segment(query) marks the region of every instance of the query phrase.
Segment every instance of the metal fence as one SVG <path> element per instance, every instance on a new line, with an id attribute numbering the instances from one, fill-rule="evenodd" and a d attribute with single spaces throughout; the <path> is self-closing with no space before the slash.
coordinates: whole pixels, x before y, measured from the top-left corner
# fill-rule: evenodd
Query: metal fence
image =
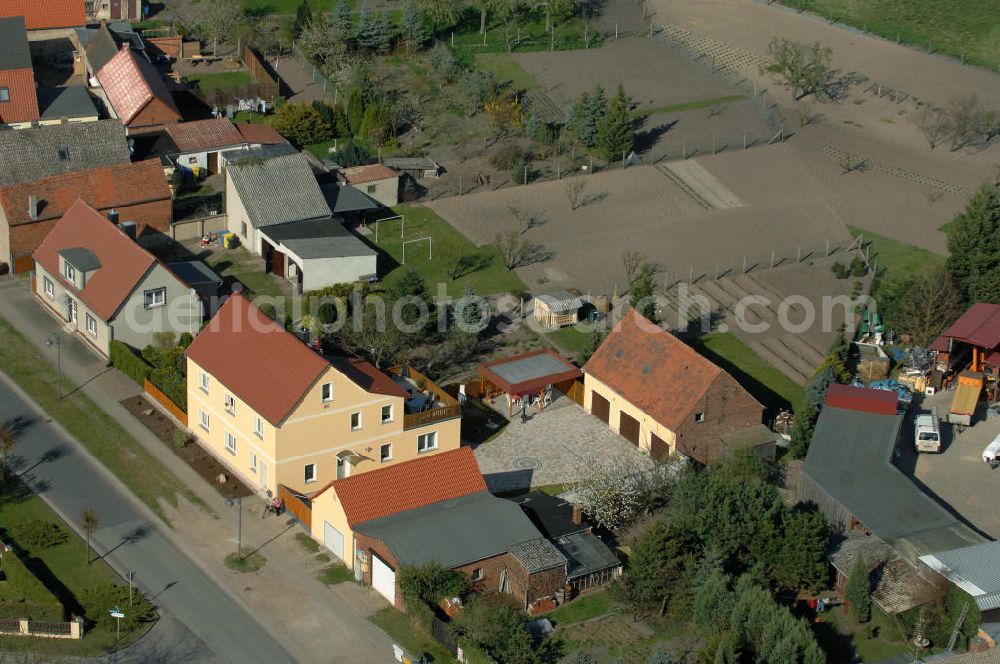
<path id="1" fill-rule="evenodd" d="M 299 45 L 293 43 L 292 48 L 292 53 L 297 61 L 310 76 L 312 80 L 317 86 L 321 88 L 326 96 L 335 103 L 339 100 L 339 89 L 336 83 L 330 79 L 309 60 L 298 46 Z"/>

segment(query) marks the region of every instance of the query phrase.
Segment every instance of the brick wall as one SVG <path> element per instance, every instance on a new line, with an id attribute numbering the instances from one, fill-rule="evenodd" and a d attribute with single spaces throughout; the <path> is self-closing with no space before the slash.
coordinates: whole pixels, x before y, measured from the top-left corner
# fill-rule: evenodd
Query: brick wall
<path id="1" fill-rule="evenodd" d="M 676 449 L 703 464 L 712 463 L 721 457 L 721 437 L 727 433 L 744 427 L 760 424 L 763 418 L 763 407 L 734 379 L 728 374 L 722 373 L 713 383 L 710 388 L 677 430 Z M 695 413 L 704 413 L 704 422 L 695 422 Z"/>
<path id="2" fill-rule="evenodd" d="M 136 135 L 152 133 L 161 131 L 164 124 L 176 122 L 180 119 L 173 110 L 158 98 L 153 98 L 127 125 L 129 135 Z"/>
<path id="3" fill-rule="evenodd" d="M 514 572 L 516 567 L 517 573 L 510 574 L 511 582 L 511 594 L 521 602 L 522 608 L 528 609 L 530 605 L 540 600 L 554 598 L 557 590 L 565 585 L 567 580 L 565 565 L 528 575 L 527 571 L 517 560 L 510 556 L 510 572 Z"/>

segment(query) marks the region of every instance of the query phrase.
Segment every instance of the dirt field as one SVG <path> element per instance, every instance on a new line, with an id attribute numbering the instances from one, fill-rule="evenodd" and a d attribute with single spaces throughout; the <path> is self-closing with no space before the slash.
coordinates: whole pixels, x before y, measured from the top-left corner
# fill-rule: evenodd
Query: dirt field
<path id="1" fill-rule="evenodd" d="M 567 181 L 541 183 L 439 200 L 430 206 L 476 243 L 492 242 L 496 232 L 515 225 L 510 206 L 546 219 L 545 223 L 529 231 L 527 237 L 553 254 L 550 260 L 519 268 L 519 274 L 530 287 L 544 285 L 546 290 L 569 286 L 594 294 L 625 290 L 626 277 L 621 262 L 622 252 L 639 249 L 673 278 L 687 278 L 691 271 L 706 273 L 741 267 L 745 255 L 752 261 L 769 260 L 773 247 L 779 256 L 795 256 L 798 246 L 814 247 L 828 239 L 834 244 L 849 239 L 845 227 L 815 193 L 810 181 L 802 178 L 787 147 L 778 145 L 697 160 L 718 178 L 744 205 L 727 209 L 705 209 L 655 166 L 608 170 L 588 177 L 586 194 L 599 200 L 572 212 L 566 193 Z M 773 174 L 768 178 L 744 180 L 764 171 Z M 722 175 L 715 170 L 718 163 L 726 163 L 728 171 Z"/>

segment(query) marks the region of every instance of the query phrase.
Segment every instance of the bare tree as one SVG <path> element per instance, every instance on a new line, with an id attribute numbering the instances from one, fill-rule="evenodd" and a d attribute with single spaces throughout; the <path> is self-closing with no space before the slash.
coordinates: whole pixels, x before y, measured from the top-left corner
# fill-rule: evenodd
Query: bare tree
<path id="1" fill-rule="evenodd" d="M 781 76 L 792 90 L 795 99 L 800 99 L 810 94 L 821 95 L 825 92 L 830 76 L 832 50 L 817 42 L 806 44 L 782 38 L 773 38 L 768 47 L 769 64 L 762 69 Z"/>
<path id="2" fill-rule="evenodd" d="M 638 273 L 640 268 L 646 263 L 646 257 L 641 251 L 631 250 L 622 254 L 622 263 L 626 274 L 627 282 L 630 286 L 634 282 L 635 278 Z"/>
<path id="3" fill-rule="evenodd" d="M 525 234 L 532 229 L 543 224 L 547 221 L 542 212 L 525 212 L 512 205 L 508 205 L 508 210 L 517 223 L 517 227 L 520 234 Z"/>
<path id="4" fill-rule="evenodd" d="M 587 181 L 582 178 L 568 180 L 564 186 L 564 190 L 573 212 L 574 211 L 585 204 L 586 197 Z"/>
<path id="5" fill-rule="evenodd" d="M 961 296 L 947 270 L 939 268 L 934 270 L 922 272 L 910 281 L 899 304 L 899 309 L 895 317 L 900 327 L 911 335 L 915 343 L 925 346 L 935 339 L 942 331 L 963 312 Z"/>
<path id="6" fill-rule="evenodd" d="M 81 525 L 86 534 L 86 563 L 89 565 L 91 561 L 91 541 L 93 533 L 99 528 L 99 518 L 95 510 L 90 507 L 83 509 L 81 520 Z"/>
<path id="7" fill-rule="evenodd" d="M 956 151 L 969 144 L 975 136 L 978 122 L 977 121 L 981 111 L 978 98 L 974 93 L 969 95 L 954 97 L 949 100 L 945 110 L 947 118 L 948 136 L 950 143 L 951 150 Z"/>
<path id="8" fill-rule="evenodd" d="M 924 135 L 929 145 L 932 150 L 948 136 L 950 131 L 949 122 L 943 111 L 929 106 L 924 106 L 914 115 L 914 122 Z"/>
<path id="9" fill-rule="evenodd" d="M 527 241 L 522 238 L 522 233 L 516 229 L 498 232 L 494 238 L 494 243 L 498 248 L 503 256 L 505 265 L 508 270 L 512 270 L 521 265 L 526 251 Z"/>

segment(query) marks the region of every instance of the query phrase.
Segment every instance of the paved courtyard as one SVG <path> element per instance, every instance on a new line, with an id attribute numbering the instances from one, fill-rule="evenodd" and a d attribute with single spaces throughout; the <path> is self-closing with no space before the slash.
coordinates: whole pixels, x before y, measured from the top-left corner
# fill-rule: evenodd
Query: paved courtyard
<path id="1" fill-rule="evenodd" d="M 534 487 L 572 482 L 578 479 L 577 468 L 579 460 L 595 454 L 605 458 L 617 457 L 634 459 L 639 467 L 653 467 L 653 461 L 645 454 L 566 397 L 561 396 L 542 412 L 535 409 L 529 409 L 529 420 L 522 424 L 518 416 L 495 438 L 476 447 L 475 454 L 489 489 L 494 493 L 513 491 Z"/>

